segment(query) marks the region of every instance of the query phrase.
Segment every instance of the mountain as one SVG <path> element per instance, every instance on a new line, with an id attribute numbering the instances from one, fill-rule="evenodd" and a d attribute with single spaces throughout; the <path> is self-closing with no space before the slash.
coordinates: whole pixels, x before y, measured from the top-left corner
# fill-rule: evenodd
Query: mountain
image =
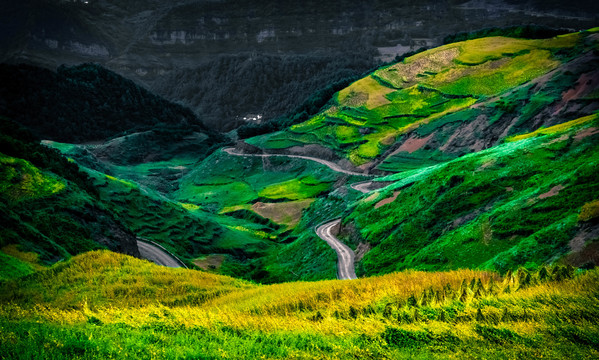
<path id="1" fill-rule="evenodd" d="M 417 4 L 406 0 L 345 1 L 328 4 L 312 1 L 282 3 L 270 0 L 250 1 L 231 1 L 181 0 L 165 2 L 153 0 L 141 1 L 91 0 L 81 1 L 46 0 L 27 0 L 6 4 L 0 18 L 0 61 L 15 64 L 25 62 L 55 70 L 60 65 L 78 65 L 85 62 L 96 62 L 171 100 L 189 107 L 211 127 L 228 130 L 238 126 L 252 115 L 262 115 L 264 119 L 272 119 L 294 109 L 308 96 L 326 84 L 362 74 L 385 61 L 392 61 L 396 56 L 422 47 L 440 45 L 446 35 L 489 27 L 519 26 L 529 24 L 579 30 L 596 26 L 598 10 L 595 2 L 576 0 L 565 3 L 557 1 L 422 1 Z"/>
<path id="2" fill-rule="evenodd" d="M 0 353 L 7 358 L 341 358 L 517 358 L 596 359 L 598 334 L 599 154 L 599 28 L 554 36 L 531 36 L 531 28 L 517 27 L 459 34 L 448 38 L 459 41 L 397 59 L 353 81 L 349 78 L 327 84 L 283 117 L 266 123 L 247 125 L 224 136 L 202 126 L 191 111 L 155 96 L 98 65 L 82 65 L 53 72 L 28 66 L 5 66 L 8 82 L 4 82 L 2 111 L 51 139 L 42 141 L 19 124 L 0 116 Z M 128 255 L 143 255 L 141 244 L 150 244 L 179 258 L 176 263 L 190 268 L 167 268 Z M 105 108 L 85 107 L 89 99 L 107 102 Z M 59 131 L 74 126 L 82 132 Z M 166 120 L 146 118 L 155 113 Z M 94 122 L 78 124 L 88 116 Z"/>
<path id="3" fill-rule="evenodd" d="M 572 114 L 589 115 L 597 109 L 596 97 L 592 94 L 595 89 L 596 36 L 593 32 L 571 34 L 550 39 L 523 40 L 501 37 L 488 37 L 450 44 L 418 54 L 403 61 L 377 70 L 336 94 L 331 105 L 309 120 L 291 127 L 282 132 L 248 140 L 249 143 L 265 149 L 299 151 L 307 144 L 333 149 L 337 159 L 345 159 L 365 171 L 397 171 L 413 162 L 417 163 L 441 161 L 495 145 L 511 133 L 572 120 Z M 558 101 L 562 93 L 569 90 L 573 94 Z M 588 80 L 589 84 L 575 84 Z"/>
<path id="4" fill-rule="evenodd" d="M 139 101 L 130 100 L 133 113 L 150 110 L 176 114 L 157 124 L 141 115 L 119 123 L 118 105 L 106 107 L 106 119 L 126 130 L 110 139 L 77 145 L 52 141 L 43 142 L 77 162 L 92 179 L 100 201 L 131 232 L 162 245 L 190 264 L 266 283 L 305 279 L 313 280 L 334 277 L 334 255 L 312 229 L 317 225 L 335 218 L 343 219 L 336 235 L 356 250 L 358 275 L 382 274 L 409 268 L 436 270 L 475 267 L 506 271 L 526 264 L 529 268 L 558 261 L 585 267 L 595 266 L 596 225 L 593 202 L 597 197 L 594 169 L 596 115 L 599 105 L 597 98 L 597 31 L 593 29 L 545 39 L 526 39 L 497 36 L 474 38 L 425 51 L 382 67 L 333 94 L 327 103 L 325 92 L 315 95 L 299 109 L 303 112 L 257 128 L 241 128 L 239 134 L 268 130 L 273 124 L 282 130 L 238 141 L 236 149 L 217 149 L 226 143 L 223 137 L 198 125 L 190 127 L 176 116 L 193 115 L 92 64 L 64 70 L 75 87 L 88 83 L 95 97 L 119 104 L 109 86 L 122 93 L 138 91 Z M 12 101 L 4 101 L 16 115 L 27 112 L 38 119 L 31 125 L 44 130 L 43 111 L 52 122 L 51 113 L 66 113 L 54 102 L 70 88 L 63 84 L 51 92 L 43 89 L 17 107 Z M 4 68 L 49 75 L 48 87 L 67 80 L 57 80 L 59 74 L 36 68 L 8 66 Z M 73 96 L 69 105 L 72 123 L 85 101 Z M 6 89 L 28 87 L 11 83 Z M 367 180 L 358 192 L 355 183 Z M 317 254 L 328 252 L 322 260 Z"/>
<path id="5" fill-rule="evenodd" d="M 118 75 L 95 64 L 84 64 L 72 67 L 61 67 L 55 72 L 41 68 L 27 65 L 14 65 L 1 64 L 0 69 L 0 78 L 4 85 L 0 93 L 0 111 L 5 115 L 33 129 L 39 137 L 52 140 L 74 142 L 98 141 L 128 132 L 148 130 L 160 124 L 208 133 L 207 148 L 223 138 L 204 127 L 199 119 L 188 109 L 165 100 L 153 94 Z"/>
<path id="6" fill-rule="evenodd" d="M 342 217 L 339 234 L 359 255 L 358 272 L 367 275 L 386 273 L 408 268 L 433 270 L 478 267 L 504 271 L 525 265 L 530 267 L 560 261 L 579 266 L 595 266 L 597 233 L 595 209 L 598 195 L 596 172 L 598 93 L 599 82 L 596 28 L 588 31 L 539 40 L 487 37 L 450 44 L 409 57 L 402 61 L 379 69 L 338 92 L 320 112 L 309 119 L 278 132 L 245 139 L 255 153 L 286 154 L 326 158 L 347 169 L 372 174 L 365 193 L 360 198 L 355 190 L 338 188 L 307 213 L 306 224 Z M 278 254 L 276 259 L 300 274 L 307 264 L 296 260 L 304 247 L 311 248 L 314 240 L 295 232 L 297 243 Z"/>

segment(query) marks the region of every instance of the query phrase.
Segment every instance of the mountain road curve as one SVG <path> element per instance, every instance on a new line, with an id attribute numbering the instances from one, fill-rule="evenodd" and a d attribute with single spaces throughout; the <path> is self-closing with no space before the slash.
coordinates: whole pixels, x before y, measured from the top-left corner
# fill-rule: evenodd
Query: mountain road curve
<path id="1" fill-rule="evenodd" d="M 306 156 L 300 155 L 276 154 L 251 154 L 243 153 L 238 151 L 234 148 L 225 148 L 224 151 L 231 155 L 239 156 L 254 157 L 273 157 L 277 156 L 282 157 L 298 158 L 317 162 L 328 167 L 333 171 L 350 175 L 369 177 L 373 175 L 363 173 L 355 172 L 343 169 L 338 165 L 330 161 L 313 157 Z"/>
<path id="2" fill-rule="evenodd" d="M 346 280 L 357 279 L 354 262 L 355 254 L 353 250 L 343 243 L 332 234 L 332 229 L 340 224 L 341 219 L 336 219 L 319 226 L 315 230 L 316 234 L 337 252 L 338 260 L 337 266 L 338 272 L 337 277 L 341 280 Z M 343 169 L 333 162 L 317 158 L 298 155 L 272 154 L 245 154 L 237 151 L 233 148 L 225 148 L 224 151 L 231 155 L 238 156 L 253 156 L 260 157 L 279 156 L 297 158 L 315 161 L 328 167 L 334 171 L 351 175 L 366 176 L 373 176 L 371 175 L 353 172 Z M 367 188 L 372 182 L 362 182 L 355 187 L 351 186 L 356 190 L 364 193 L 368 192 Z"/>
<path id="3" fill-rule="evenodd" d="M 335 237 L 332 233 L 332 229 L 340 224 L 341 219 L 337 219 L 324 224 L 316 228 L 316 234 L 325 241 L 336 251 L 338 257 L 337 270 L 338 279 L 343 280 L 348 280 L 357 279 L 355 272 L 354 260 L 355 256 L 354 251 Z"/>
<path id="4" fill-rule="evenodd" d="M 175 268 L 182 267 L 186 267 L 184 263 L 173 255 L 168 252 L 164 249 L 157 245 L 147 241 L 137 240 L 137 244 L 140 254 L 142 258 L 153 262 L 158 265 Z"/>
<path id="5" fill-rule="evenodd" d="M 355 190 L 363 193 L 367 193 L 371 191 L 370 187 L 372 184 L 372 182 L 370 181 L 366 181 L 362 182 L 358 182 L 350 185 L 351 188 Z"/>

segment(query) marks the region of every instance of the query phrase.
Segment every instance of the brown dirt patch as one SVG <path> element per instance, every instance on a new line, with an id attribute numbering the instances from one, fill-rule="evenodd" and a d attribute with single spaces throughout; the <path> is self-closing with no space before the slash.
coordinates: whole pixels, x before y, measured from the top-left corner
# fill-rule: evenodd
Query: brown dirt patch
<path id="1" fill-rule="evenodd" d="M 575 140 L 581 140 L 585 138 L 599 133 L 599 128 L 595 127 L 592 127 L 588 128 L 578 131 L 574 137 Z"/>
<path id="2" fill-rule="evenodd" d="M 426 56 L 422 55 L 413 57 L 408 63 L 400 62 L 384 70 L 377 72 L 381 77 L 396 80 L 394 79 L 400 76 L 403 78 L 403 82 L 408 86 L 419 81 L 418 75 L 428 72 L 436 73 L 451 65 L 453 61 L 459 54 L 459 48 L 453 45 L 442 50 L 435 51 L 434 53 L 427 53 Z"/>
<path id="3" fill-rule="evenodd" d="M 208 256 L 194 260 L 193 263 L 197 266 L 204 270 L 209 271 L 211 271 L 218 270 L 224 261 L 225 257 L 224 255 L 208 255 Z"/>
<path id="4" fill-rule="evenodd" d="M 514 188 L 513 190 L 513 187 L 507 187 L 505 188 L 506 192 L 513 192 Z"/>
<path id="5" fill-rule="evenodd" d="M 559 185 L 555 186 L 547 192 L 539 195 L 538 197 L 539 199 L 543 199 L 558 195 L 560 191 L 564 189 L 564 186 L 562 185 Z"/>
<path id="6" fill-rule="evenodd" d="M 470 148 L 476 151 L 481 151 L 484 147 L 484 143 L 481 139 L 481 135 L 488 126 L 488 118 L 484 115 L 480 115 L 474 120 L 459 127 L 438 150 L 445 152 L 455 149 L 462 149 L 466 147 Z"/>
<path id="7" fill-rule="evenodd" d="M 393 196 L 390 197 L 382 200 L 376 203 L 374 207 L 375 207 L 375 209 L 379 208 L 396 200 L 397 197 L 400 193 L 400 191 L 394 191 Z"/>
<path id="8" fill-rule="evenodd" d="M 434 136 L 434 133 L 432 133 L 426 137 L 422 138 L 418 138 L 414 137 L 415 138 L 409 138 L 405 141 L 402 144 L 394 153 L 394 154 L 400 152 L 407 152 L 411 154 L 412 153 L 418 150 L 419 150 L 427 144 L 430 139 Z"/>
<path id="9" fill-rule="evenodd" d="M 577 81 L 573 87 L 562 94 L 562 98 L 559 102 L 554 108 L 553 115 L 556 115 L 562 111 L 570 101 L 582 98 L 584 97 L 596 89 L 599 84 L 599 71 L 596 70 L 591 72 L 582 74 Z"/>
<path id="10" fill-rule="evenodd" d="M 503 131 L 499 136 L 499 139 L 502 139 L 507 137 L 510 129 L 518 123 L 519 119 L 519 117 L 517 116 L 515 117 L 514 117 L 510 123 Z"/>
<path id="11" fill-rule="evenodd" d="M 547 143 L 547 145 L 550 145 L 554 143 L 567 140 L 569 138 L 568 134 L 564 134 L 558 138 L 554 139 Z"/>
<path id="12" fill-rule="evenodd" d="M 266 203 L 258 202 L 252 205 L 252 210 L 261 216 L 281 225 L 285 225 L 290 229 L 295 227 L 299 223 L 304 209 L 310 206 L 315 199 L 304 199 L 296 201 L 275 203 Z"/>
<path id="13" fill-rule="evenodd" d="M 358 170 L 366 173 L 376 165 L 376 163 L 375 161 L 371 161 L 357 167 Z"/>
<path id="14" fill-rule="evenodd" d="M 599 71 L 595 71 L 593 72 L 585 73 L 581 75 L 577 81 L 575 86 L 563 93 L 562 97 L 562 101 L 566 102 L 575 99 L 579 98 L 583 96 L 587 93 L 596 88 L 597 82 L 599 82 Z"/>

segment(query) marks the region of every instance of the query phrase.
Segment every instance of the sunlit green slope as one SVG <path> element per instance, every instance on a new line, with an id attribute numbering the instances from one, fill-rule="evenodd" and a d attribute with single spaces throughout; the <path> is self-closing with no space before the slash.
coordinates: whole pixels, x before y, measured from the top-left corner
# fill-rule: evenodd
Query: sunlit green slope
<path id="1" fill-rule="evenodd" d="M 376 71 L 339 92 L 320 113 L 307 121 L 280 132 L 248 139 L 248 143 L 274 153 L 301 153 L 318 157 L 320 149 L 333 149 L 340 164 L 347 158 L 358 168 L 380 175 L 372 180 L 384 189 L 370 192 L 353 201 L 358 192 L 346 186 L 324 198 L 304 216 L 303 223 L 315 225 L 326 218 L 342 217 L 341 238 L 359 252 L 357 272 L 364 275 L 380 274 L 408 268 L 432 270 L 463 268 L 485 268 L 503 271 L 521 266 L 534 267 L 541 264 L 561 262 L 590 267 L 598 265 L 597 242 L 599 235 L 596 205 L 599 198 L 597 114 L 599 107 L 599 34 L 594 29 L 549 39 L 530 40 L 495 37 L 470 40 L 426 51 Z M 313 265 L 296 260 L 309 243 L 300 236 L 281 252 L 287 265 L 299 273 Z"/>
<path id="2" fill-rule="evenodd" d="M 599 162 L 599 115 L 595 114 L 531 133 L 512 137 L 504 144 L 441 164 L 376 179 L 393 182 L 389 186 L 365 195 L 351 207 L 344 219 L 348 233 L 353 240 L 367 242 L 373 248 L 362 260 L 362 267 L 365 274 L 383 273 L 406 268 L 435 270 L 458 268 L 489 268 L 503 271 L 523 265 L 532 267 L 561 260 L 580 266 L 596 266 L 596 243 L 598 236 Z"/>
<path id="3" fill-rule="evenodd" d="M 589 114 L 597 100 L 596 84 L 586 82 L 597 77 L 597 54 L 598 34 L 593 30 L 547 39 L 526 40 L 501 37 L 489 37 L 450 44 L 415 55 L 395 64 L 380 69 L 337 93 L 330 103 L 317 115 L 284 131 L 246 140 L 251 144 L 267 149 L 281 151 L 313 144 L 332 149 L 340 159 L 347 158 L 356 166 L 370 170 L 399 171 L 420 166 L 424 163 L 435 163 L 496 145 L 500 140 L 514 133 L 536 129 L 542 125 L 551 125 L 571 119 L 571 112 L 575 111 L 580 116 Z"/>
<path id="4" fill-rule="evenodd" d="M 17 277 L 26 274 L 36 267 L 53 263 L 79 253 L 96 249 L 106 248 L 138 256 L 135 236 L 122 225 L 117 217 L 98 201 L 98 193 L 88 177 L 80 171 L 77 166 L 56 152 L 44 146 L 26 130 L 8 119 L 0 118 L 0 220 L 2 224 L 0 231 L 0 278 Z M 25 256 L 24 252 L 33 252 Z"/>
<path id="5" fill-rule="evenodd" d="M 597 299 L 599 279 L 597 270 L 583 272 L 567 267 L 542 268 L 534 273 L 522 270 L 500 277 L 497 273 L 468 270 L 431 273 L 410 271 L 351 281 L 296 282 L 264 286 L 193 270 L 164 268 L 126 256 L 105 251 L 97 251 L 84 254 L 15 282 L 0 283 L 0 352 L 5 358 L 108 359 L 152 358 L 157 359 L 207 358 L 253 359 L 259 358 L 346 359 L 423 358 L 427 359 L 470 358 L 537 358 L 596 359 L 599 332 Z"/>

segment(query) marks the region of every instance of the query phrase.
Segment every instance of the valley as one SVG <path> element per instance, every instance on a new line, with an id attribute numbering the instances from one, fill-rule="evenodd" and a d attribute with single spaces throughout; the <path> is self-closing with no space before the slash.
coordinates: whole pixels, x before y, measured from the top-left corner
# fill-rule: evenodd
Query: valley
<path id="1" fill-rule="evenodd" d="M 599 321 L 599 27 L 580 31 L 534 38 L 512 37 L 513 28 L 502 34 L 471 33 L 464 38 L 387 63 L 342 85 L 321 84 L 331 91 L 314 95 L 287 117 L 222 133 L 211 129 L 192 110 L 164 99 L 96 63 L 62 67 L 55 72 L 30 65 L 0 65 L 0 221 L 0 355 L 7 358 L 154 358 L 158 359 L 213 358 L 331 359 L 438 358 L 597 358 Z M 153 46 L 167 46 L 168 38 L 156 33 Z M 146 13 L 158 26 L 179 25 L 174 21 L 164 23 Z"/>

